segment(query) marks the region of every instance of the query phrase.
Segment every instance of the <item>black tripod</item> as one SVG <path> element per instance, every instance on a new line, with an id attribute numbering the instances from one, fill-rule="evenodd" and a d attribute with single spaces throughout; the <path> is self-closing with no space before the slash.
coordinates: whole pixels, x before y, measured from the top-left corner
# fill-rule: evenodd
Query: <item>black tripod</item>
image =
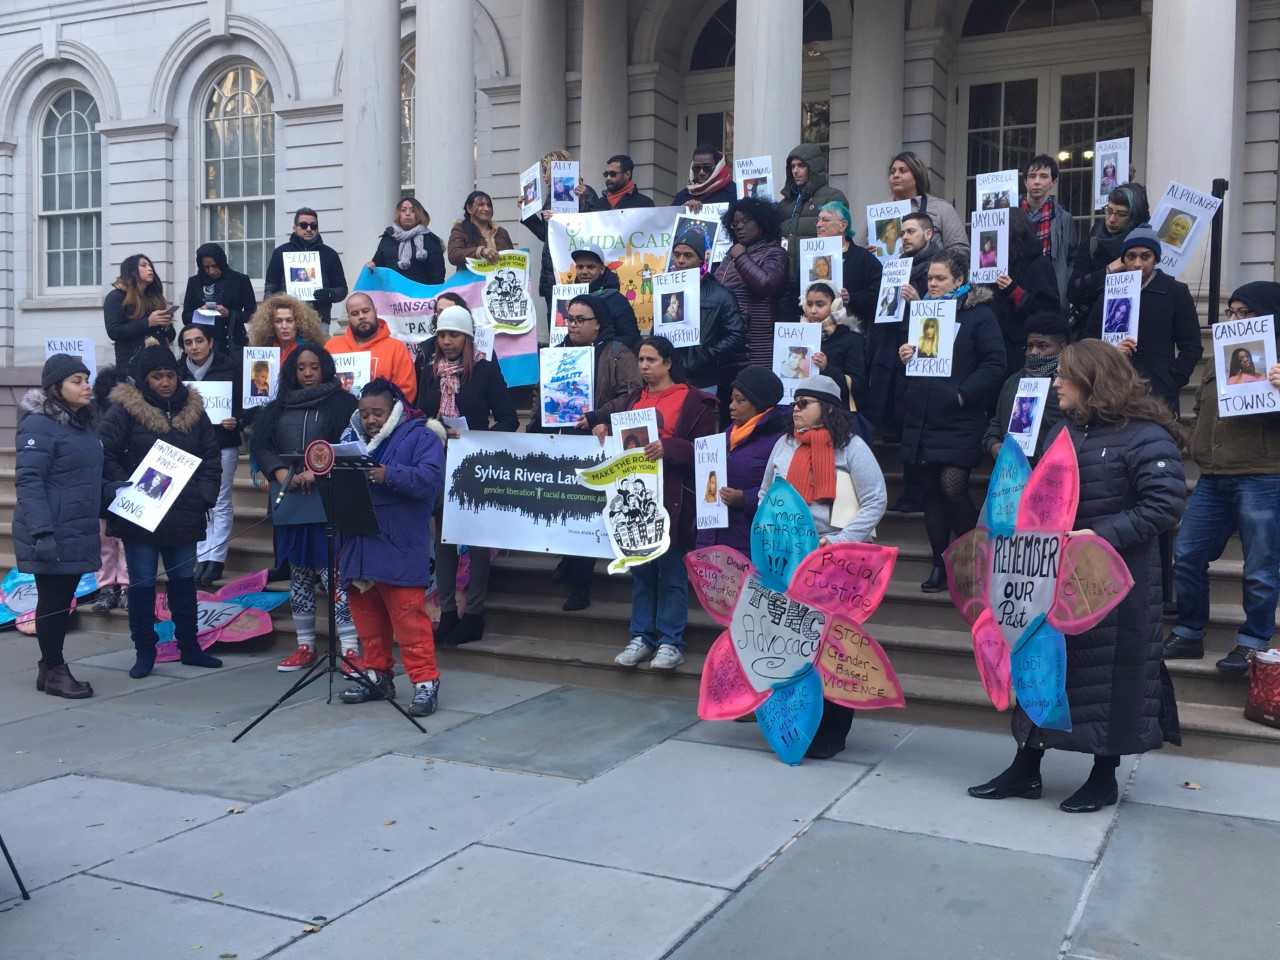
<path id="1" fill-rule="evenodd" d="M 2 836 L 0 836 L 0 853 L 2 853 L 11 871 L 20 891 L 23 900 L 30 900 L 31 898 L 18 872 L 15 864 L 5 844 Z"/>
<path id="2" fill-rule="evenodd" d="M 365 687 L 374 699 L 382 699 L 423 733 L 427 732 L 421 724 L 394 700 L 383 698 L 369 677 L 339 651 L 336 620 L 337 560 L 336 538 L 339 533 L 349 536 L 378 534 L 379 529 L 369 494 L 365 471 L 371 464 L 363 460 L 339 458 L 335 462 L 330 474 L 316 479 L 324 509 L 328 587 L 328 655 L 314 662 L 281 697 L 234 737 L 232 743 L 238 741 L 289 699 L 322 677 L 327 677 L 329 686 L 327 702 L 332 703 L 333 677 L 342 672 L 340 664 L 345 664 L 349 671 L 343 676 Z"/>

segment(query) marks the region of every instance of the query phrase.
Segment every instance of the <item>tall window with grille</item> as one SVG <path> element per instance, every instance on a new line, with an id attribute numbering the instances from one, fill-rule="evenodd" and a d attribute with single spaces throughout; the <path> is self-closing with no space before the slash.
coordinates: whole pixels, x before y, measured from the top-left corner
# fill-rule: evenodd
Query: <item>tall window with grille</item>
<path id="1" fill-rule="evenodd" d="M 1059 201 L 1071 212 L 1077 243 L 1087 237 L 1093 222 L 1102 213 L 1093 210 L 1092 173 L 1094 144 L 1098 141 L 1134 135 L 1135 72 L 1133 67 L 1066 74 L 1062 77 L 1059 92 L 1058 159 L 1061 170 L 1058 188 Z M 1131 171 L 1118 171 L 1119 182 L 1128 182 Z"/>
<path id="2" fill-rule="evenodd" d="M 60 92 L 46 109 L 40 125 L 40 175 L 38 209 L 37 246 L 42 273 L 40 288 L 47 293 L 73 288 L 94 287 L 101 285 L 101 149 L 98 131 L 99 111 L 93 98 L 83 89 L 71 88 Z"/>
<path id="3" fill-rule="evenodd" d="M 400 63 L 400 164 L 402 191 L 404 195 L 413 195 L 415 175 L 414 171 L 415 153 L 414 141 L 415 133 L 415 106 L 416 56 L 415 47 L 405 50 Z"/>
<path id="4" fill-rule="evenodd" d="M 975 84 L 969 89 L 966 182 L 966 210 L 971 213 L 976 207 L 976 178 L 977 174 L 1010 169 L 1022 169 L 1035 154 L 1038 84 L 1034 77 L 993 83 Z"/>
<path id="5" fill-rule="evenodd" d="M 274 194 L 275 188 L 274 117 L 271 87 L 262 73 L 252 65 L 244 64 L 228 68 L 212 85 L 204 105 L 203 168 L 204 183 L 200 213 L 200 241 L 222 244 L 232 268 L 258 279 L 264 278 L 266 263 L 276 241 L 274 237 Z"/>

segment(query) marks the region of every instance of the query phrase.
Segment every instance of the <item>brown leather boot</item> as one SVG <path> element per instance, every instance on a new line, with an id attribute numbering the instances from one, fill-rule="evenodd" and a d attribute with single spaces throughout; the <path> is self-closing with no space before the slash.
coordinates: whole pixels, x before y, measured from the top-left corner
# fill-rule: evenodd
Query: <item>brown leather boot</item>
<path id="1" fill-rule="evenodd" d="M 91 685 L 86 682 L 77 681 L 72 675 L 66 663 L 46 668 L 44 692 L 50 695 L 73 699 L 81 699 L 90 697 L 94 694 Z"/>

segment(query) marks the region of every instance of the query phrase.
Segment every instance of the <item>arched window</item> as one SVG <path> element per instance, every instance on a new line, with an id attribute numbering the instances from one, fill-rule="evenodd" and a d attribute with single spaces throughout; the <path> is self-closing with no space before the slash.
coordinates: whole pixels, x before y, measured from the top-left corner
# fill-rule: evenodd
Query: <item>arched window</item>
<path id="1" fill-rule="evenodd" d="M 689 70 L 720 69 L 734 66 L 735 60 L 736 25 L 736 0 L 729 0 L 720 6 L 704 26 L 695 44 L 691 58 Z M 822 0 L 805 0 L 803 15 L 803 35 L 802 40 L 804 44 L 831 40 L 833 29 L 829 11 Z"/>
<path id="2" fill-rule="evenodd" d="M 274 120 L 272 91 L 263 73 L 251 65 L 245 64 L 229 68 L 214 81 L 205 100 L 203 148 L 204 187 L 200 204 L 200 242 L 216 242 L 224 247 L 231 266 L 255 279 L 263 278 L 267 260 L 274 245 Z"/>
<path id="3" fill-rule="evenodd" d="M 101 151 L 97 128 L 99 113 L 95 100 L 82 88 L 69 88 L 57 95 L 46 109 L 40 125 L 40 173 L 37 247 L 43 270 L 41 288 L 47 291 L 65 288 L 98 286 L 101 282 Z"/>
<path id="4" fill-rule="evenodd" d="M 971 3 L 962 28 L 963 37 L 1039 28 L 1049 28 L 1123 17 L 1137 16 L 1141 13 L 1139 0 L 977 0 Z"/>
<path id="5" fill-rule="evenodd" d="M 416 54 L 415 48 L 411 47 L 403 55 L 400 62 L 400 162 L 402 191 L 406 194 L 412 195 L 414 183 L 414 165 Z"/>

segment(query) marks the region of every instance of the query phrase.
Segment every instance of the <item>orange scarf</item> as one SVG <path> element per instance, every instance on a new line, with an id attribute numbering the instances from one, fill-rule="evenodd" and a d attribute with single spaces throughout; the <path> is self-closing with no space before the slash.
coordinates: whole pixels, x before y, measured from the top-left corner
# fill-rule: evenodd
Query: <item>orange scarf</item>
<path id="1" fill-rule="evenodd" d="M 606 191 L 606 197 L 610 207 L 616 207 L 619 202 L 626 196 L 637 189 L 633 180 L 628 182 L 627 186 L 617 191 Z"/>
<path id="2" fill-rule="evenodd" d="M 786 479 L 796 489 L 807 504 L 811 504 L 818 500 L 834 501 L 836 493 L 836 471 L 834 449 L 830 434 L 826 428 L 816 427 L 794 435 L 797 447 L 788 469 Z"/>
<path id="3" fill-rule="evenodd" d="M 740 425 L 735 425 L 731 428 L 729 442 L 729 449 L 734 450 L 751 436 L 759 425 L 772 411 L 774 407 L 770 407 Z"/>

